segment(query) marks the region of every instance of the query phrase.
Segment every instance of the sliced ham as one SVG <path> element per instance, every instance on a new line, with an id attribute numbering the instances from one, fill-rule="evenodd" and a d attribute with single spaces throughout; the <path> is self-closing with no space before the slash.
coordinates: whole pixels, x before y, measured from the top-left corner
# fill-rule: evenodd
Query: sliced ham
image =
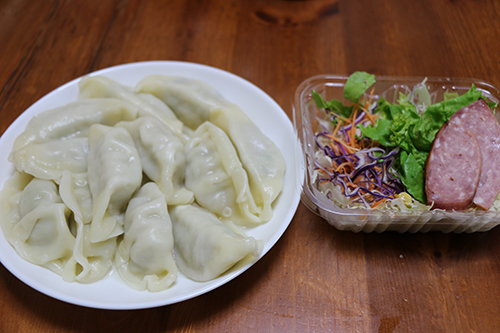
<path id="1" fill-rule="evenodd" d="M 457 125 L 462 126 L 473 134 L 477 138 L 481 152 L 482 160 L 481 175 L 476 193 L 472 202 L 486 211 L 490 208 L 494 200 L 500 191 L 500 127 L 494 115 L 491 110 L 483 99 L 480 99 L 461 109 L 454 114 L 449 121 L 449 125 Z"/>
<path id="2" fill-rule="evenodd" d="M 433 204 L 433 208 L 463 210 L 473 202 L 481 175 L 482 159 L 479 143 L 475 135 L 458 124 L 445 123 L 437 134 L 427 161 L 426 170 L 426 192 L 428 203 Z"/>

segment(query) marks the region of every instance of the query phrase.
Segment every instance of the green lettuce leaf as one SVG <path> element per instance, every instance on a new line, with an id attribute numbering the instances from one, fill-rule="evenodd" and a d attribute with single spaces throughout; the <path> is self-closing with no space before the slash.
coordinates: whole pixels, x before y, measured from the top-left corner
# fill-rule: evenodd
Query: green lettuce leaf
<path id="1" fill-rule="evenodd" d="M 470 89 L 464 94 L 460 96 L 450 99 L 444 100 L 441 102 L 430 105 L 424 113 L 430 112 L 434 113 L 439 112 L 444 113 L 449 118 L 457 111 L 463 107 L 468 105 L 481 98 L 482 92 L 476 88 L 473 84 Z"/>
<path id="2" fill-rule="evenodd" d="M 473 84 L 472 87 L 463 95 L 434 104 L 429 106 L 425 112 L 421 116 L 419 120 L 414 126 L 411 136 L 413 141 L 420 150 L 429 152 L 431 148 L 435 136 L 445 122 L 449 120 L 453 114 L 463 107 L 468 105 L 477 100 L 481 97 L 481 92 Z"/>
<path id="3" fill-rule="evenodd" d="M 327 109 L 332 111 L 346 118 L 350 117 L 353 107 L 351 106 L 345 106 L 339 101 L 334 99 L 330 101 L 326 101 L 321 95 L 314 90 L 312 90 L 311 94 L 315 103 L 318 108 L 323 109 Z"/>
<path id="4" fill-rule="evenodd" d="M 408 193 L 412 196 L 418 201 L 422 203 L 426 203 L 425 182 L 425 161 L 427 158 L 427 154 L 423 153 L 417 153 L 417 155 L 412 154 L 407 152 L 403 150 L 400 154 L 399 164 L 399 172 L 403 183 L 406 187 Z M 424 159 L 424 163 L 420 162 Z"/>
<path id="5" fill-rule="evenodd" d="M 363 94 L 375 81 L 375 76 L 364 72 L 355 72 L 350 75 L 344 87 L 343 94 L 345 98 L 355 103 L 357 103 L 359 99 Z M 345 106 L 341 101 L 334 99 L 330 101 L 326 101 L 321 95 L 314 90 L 312 90 L 311 94 L 316 106 L 320 109 L 326 109 L 336 113 L 343 117 L 347 118 L 351 116 L 353 108 L 353 106 Z"/>
<path id="6" fill-rule="evenodd" d="M 495 115 L 496 108 L 498 107 L 498 103 L 490 101 L 488 101 L 484 98 L 483 98 L 486 102 L 490 109 L 492 109 L 492 111 Z"/>
<path id="7" fill-rule="evenodd" d="M 349 77 L 344 87 L 343 94 L 345 98 L 355 103 L 359 102 L 359 99 L 364 93 L 372 84 L 376 82 L 375 75 L 369 74 L 365 72 L 353 72 Z"/>
<path id="8" fill-rule="evenodd" d="M 443 95 L 443 100 L 448 100 L 453 99 L 459 97 L 459 94 L 456 92 L 444 92 Z"/>
<path id="9" fill-rule="evenodd" d="M 414 125 L 410 134 L 411 140 L 419 150 L 429 152 L 431 148 L 435 136 L 444 123 L 449 119 L 444 113 L 426 112 L 421 115 L 419 120 Z"/>
<path id="10" fill-rule="evenodd" d="M 377 123 L 377 126 L 373 126 L 363 127 L 362 126 L 358 127 L 361 131 L 364 136 L 372 139 L 373 140 L 377 141 L 381 144 L 388 147 L 395 147 L 395 146 L 391 139 L 392 131 L 390 127 L 393 121 L 384 118 L 380 118 Z"/>
<path id="11" fill-rule="evenodd" d="M 380 116 L 375 126 L 367 126 L 369 127 L 358 126 L 363 135 L 377 141 L 385 146 L 392 147 L 400 146 L 409 151 L 414 149 L 409 133 L 410 133 L 413 127 L 412 127 L 420 118 L 413 104 L 396 105 L 388 103 L 384 98 L 381 98 L 375 111 Z"/>

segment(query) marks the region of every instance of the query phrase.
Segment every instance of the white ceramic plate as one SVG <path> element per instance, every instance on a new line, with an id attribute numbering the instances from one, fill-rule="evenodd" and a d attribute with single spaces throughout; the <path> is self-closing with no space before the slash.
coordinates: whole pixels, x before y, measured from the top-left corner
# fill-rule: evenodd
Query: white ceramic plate
<path id="1" fill-rule="evenodd" d="M 207 82 L 224 95 L 226 99 L 240 106 L 243 110 L 280 149 L 287 163 L 284 187 L 274 206 L 274 216 L 270 222 L 247 231 L 248 235 L 264 241 L 265 245 L 260 257 L 264 256 L 282 235 L 290 223 L 298 205 L 300 196 L 300 182 L 296 180 L 296 169 L 293 143 L 296 139 L 291 121 L 277 103 L 269 96 L 253 84 L 235 75 L 215 68 L 193 63 L 165 61 L 153 61 L 121 65 L 97 71 L 89 75 L 104 75 L 124 85 L 133 86 L 144 77 L 151 74 L 178 75 L 198 79 Z M 9 271 L 29 286 L 47 295 L 66 302 L 88 307 L 107 309 L 135 309 L 155 307 L 176 303 L 208 292 L 230 281 L 252 266 L 255 262 L 238 265 L 215 280 L 203 283 L 195 282 L 187 278 L 180 273 L 176 282 L 170 289 L 157 293 L 133 290 L 122 281 L 117 272 L 113 272 L 98 282 L 91 284 L 67 283 L 59 276 L 49 270 L 29 263 L 21 259 L 1 234 L 0 239 L 0 261 Z M 40 112 L 69 103 L 77 99 L 79 79 L 75 79 L 51 92 L 39 100 L 18 117 L 0 138 L 0 187 L 12 174 L 15 167 L 7 160 L 14 140 L 24 129 L 29 119 Z"/>

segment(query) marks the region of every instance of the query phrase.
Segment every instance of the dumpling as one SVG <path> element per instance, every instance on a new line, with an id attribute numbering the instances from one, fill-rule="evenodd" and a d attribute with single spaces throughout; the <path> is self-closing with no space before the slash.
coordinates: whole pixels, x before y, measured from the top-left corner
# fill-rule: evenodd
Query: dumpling
<path id="1" fill-rule="evenodd" d="M 132 104 L 138 107 L 138 117 L 149 116 L 159 120 L 171 130 L 179 136 L 182 132 L 183 124 L 177 118 L 170 108 L 160 100 L 152 95 L 144 93 L 134 93 L 133 89 L 122 85 L 109 78 L 102 76 L 86 76 L 79 81 L 79 95 L 81 99 L 92 98 L 115 98 Z"/>
<path id="2" fill-rule="evenodd" d="M 188 78 L 177 76 L 150 75 L 139 82 L 136 87 L 136 91 L 139 92 L 152 94 L 161 100 L 171 108 L 179 119 L 188 127 L 194 130 L 200 125 L 209 119 L 211 109 L 218 106 L 224 99 L 222 95 L 212 87 L 205 82 Z"/>
<path id="3" fill-rule="evenodd" d="M 27 173 L 41 179 L 54 180 L 58 184 L 64 170 L 74 173 L 85 173 L 87 169 L 88 140 L 85 136 L 81 138 L 73 138 L 65 140 L 53 140 L 41 143 L 32 143 L 12 153 L 11 159 L 18 171 Z"/>
<path id="4" fill-rule="evenodd" d="M 169 205 L 186 204 L 193 202 L 193 193 L 185 188 L 184 184 L 185 166 L 185 160 L 184 145 L 178 137 L 168 128 L 151 117 L 142 117 L 131 122 L 121 122 L 115 126 L 122 127 L 128 130 L 134 141 L 140 157 L 143 170 L 148 177 L 159 185 L 160 189 L 165 195 Z"/>
<path id="5" fill-rule="evenodd" d="M 112 126 L 121 121 L 129 121 L 137 118 L 138 110 L 135 106 L 116 99 L 107 98 L 103 99 L 97 99 L 79 100 L 68 104 L 58 108 L 46 111 L 32 118 L 25 129 L 16 139 L 13 146 L 13 153 L 30 143 L 39 143 L 57 139 L 67 139 L 73 137 L 84 137 L 87 133 L 88 129 L 94 124 L 100 124 Z"/>
<path id="6" fill-rule="evenodd" d="M 123 279 L 132 287 L 139 290 L 148 290 L 154 292 L 162 291 L 170 287 L 175 281 L 177 277 L 177 267 L 174 260 L 173 253 L 174 239 L 173 241 L 172 226 L 164 195 L 154 182 L 144 184 L 139 191 L 131 200 L 125 214 L 124 235 L 116 254 L 115 261 L 117 269 Z"/>
<path id="7" fill-rule="evenodd" d="M 230 140 L 224 132 L 213 124 L 206 122 L 195 131 L 193 138 L 186 143 L 186 174 L 185 179 L 186 187 L 193 192 L 197 203 L 201 206 L 223 218 L 230 220 L 236 224 L 248 226 L 254 224 L 264 222 L 260 217 L 261 211 L 255 204 L 249 185 L 247 175 Z"/>
<path id="8" fill-rule="evenodd" d="M 70 213 L 69 209 L 62 203 L 55 184 L 51 181 L 33 178 L 16 198 L 17 204 L 11 206 L 15 212 L 8 213 L 9 221 L 1 223 L 6 238 L 20 256 L 28 262 L 45 267 L 61 275 L 67 262 L 71 258 L 75 239 L 69 229 L 67 220 Z M 23 176 L 17 173 L 18 178 Z"/>
<path id="9" fill-rule="evenodd" d="M 142 178 L 142 170 L 140 158 L 131 136 L 125 128 L 112 127 L 96 124 L 91 127 L 89 131 L 88 180 L 93 200 L 93 208 L 90 241 L 99 242 L 123 233 L 122 216 L 131 197 L 141 184 Z"/>
<path id="10" fill-rule="evenodd" d="M 72 258 L 68 261 L 62 274 L 65 281 L 87 283 L 95 282 L 105 276 L 110 270 L 112 266 L 117 243 L 117 237 L 110 238 L 104 241 L 94 243 L 90 242 L 90 233 L 92 217 L 92 199 L 86 173 L 74 174 L 66 170 L 62 175 L 59 187 L 59 193 L 64 204 L 72 211 L 73 215 L 70 221 L 70 229 L 76 237 Z"/>
<path id="11" fill-rule="evenodd" d="M 210 121 L 223 130 L 229 137 L 233 143 L 237 151 L 244 168 L 248 173 L 250 188 L 256 204 L 262 208 L 261 218 L 265 220 L 270 220 L 273 213 L 272 208 L 272 204 L 277 198 L 283 187 L 286 168 L 285 160 L 278 147 L 266 136 L 262 132 L 237 105 L 232 104 L 229 106 L 222 106 L 211 111 L 210 117 Z"/>
<path id="12" fill-rule="evenodd" d="M 22 217 L 21 214 L 19 205 L 24 188 L 30 183 L 33 178 L 31 175 L 15 171 L 13 175 L 8 179 L 6 181 L 0 193 L 0 224 L 3 232 L 7 240 L 11 238 L 12 229 Z"/>
<path id="13" fill-rule="evenodd" d="M 245 237 L 236 233 L 223 223 L 213 213 L 194 205 L 180 205 L 175 207 L 169 212 L 172 222 L 174 238 L 174 253 L 177 265 L 180 271 L 188 277 L 196 281 L 208 281 L 219 276 L 246 257 L 258 257 L 262 250 L 262 241 L 258 241 L 251 237 Z"/>
<path id="14" fill-rule="evenodd" d="M 12 238 L 12 230 L 22 217 L 19 205 L 24 188 L 30 183 L 33 178 L 31 175 L 15 171 L 13 175 L 6 180 L 0 192 L 0 225 L 5 238 L 9 243 Z"/>

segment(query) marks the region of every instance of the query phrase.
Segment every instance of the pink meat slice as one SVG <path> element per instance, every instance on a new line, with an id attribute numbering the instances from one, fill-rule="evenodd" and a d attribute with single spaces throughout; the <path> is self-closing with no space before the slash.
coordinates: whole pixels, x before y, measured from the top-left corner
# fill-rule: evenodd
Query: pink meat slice
<path id="1" fill-rule="evenodd" d="M 480 177 L 482 160 L 479 142 L 473 134 L 460 125 L 445 123 L 437 134 L 427 161 L 426 170 L 426 183 L 425 187 L 428 201 L 435 208 L 453 210 L 462 210 L 468 207 L 472 202 L 477 190 Z"/>
<path id="2" fill-rule="evenodd" d="M 482 159 L 481 176 L 475 196 L 473 200 L 474 204 L 485 210 L 489 209 L 500 191 L 500 127 L 493 113 L 486 103 L 482 98 L 477 101 L 472 103 L 456 112 L 451 118 L 449 124 L 456 124 L 462 126 L 476 136 L 481 150 Z"/>

